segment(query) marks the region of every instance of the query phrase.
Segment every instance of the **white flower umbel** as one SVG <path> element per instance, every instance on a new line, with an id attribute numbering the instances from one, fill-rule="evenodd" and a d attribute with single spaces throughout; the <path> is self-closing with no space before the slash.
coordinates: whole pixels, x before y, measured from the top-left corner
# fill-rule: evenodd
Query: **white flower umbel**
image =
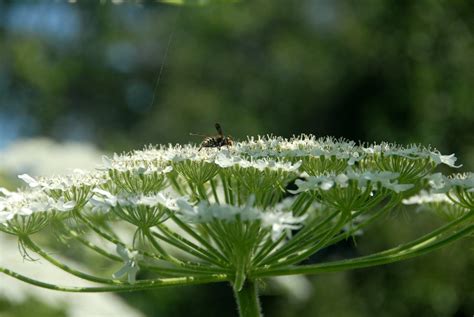
<path id="1" fill-rule="evenodd" d="M 76 207 L 76 201 L 67 201 L 62 197 L 55 199 L 51 197 L 39 190 L 30 190 L 14 192 L 13 193 L 1 187 L 0 191 L 2 194 L 0 197 L 0 230 L 15 235 L 26 235 L 35 233 L 41 230 L 47 225 L 50 218 L 53 214 L 69 212 Z"/>
<path id="2" fill-rule="evenodd" d="M 76 205 L 80 208 L 84 207 L 88 202 L 92 194 L 93 189 L 102 185 L 107 182 L 106 175 L 100 171 L 93 171 L 91 172 L 78 169 L 75 169 L 72 174 L 66 175 L 60 175 L 52 177 L 42 177 L 34 178 L 26 174 L 19 175 L 19 178 L 26 182 L 30 188 L 43 191 L 43 192 L 57 200 L 61 198 L 66 201 L 75 201 Z"/>
<path id="3" fill-rule="evenodd" d="M 467 173 L 461 174 L 454 175 L 449 178 L 449 184 L 451 188 L 447 193 L 450 199 L 454 201 L 456 205 L 459 205 L 466 209 L 474 209 L 474 173 Z"/>
<path id="4" fill-rule="evenodd" d="M 0 198 L 0 223 L 4 223 L 18 215 L 19 216 L 28 216 L 34 213 L 44 213 L 56 211 L 64 212 L 73 210 L 76 205 L 75 201 L 66 201 L 62 198 L 56 200 L 50 197 L 43 192 L 38 190 L 30 191 L 11 192 L 3 188 L 0 188 L 0 192 L 3 194 Z"/>
<path id="5" fill-rule="evenodd" d="M 430 193 L 425 190 L 423 190 L 418 194 L 402 200 L 403 204 L 408 205 L 421 205 L 431 203 L 446 203 L 453 204 L 453 203 L 445 193 Z"/>
<path id="6" fill-rule="evenodd" d="M 430 192 L 426 190 L 421 190 L 418 194 L 403 200 L 402 203 L 406 205 L 418 205 L 417 210 L 422 211 L 426 210 L 433 211 L 441 217 L 447 220 L 452 220 L 461 217 L 469 212 L 470 208 L 466 205 L 470 198 L 463 197 L 463 193 L 458 191 L 442 192 Z M 464 193 L 465 195 L 469 193 Z"/>
<path id="7" fill-rule="evenodd" d="M 279 170 L 283 171 L 292 172 L 298 171 L 298 169 L 301 165 L 302 161 L 299 161 L 294 164 L 290 162 L 286 162 L 281 160 L 265 159 L 247 159 L 241 156 L 220 153 L 216 155 L 214 163 L 223 168 L 228 168 L 234 166 L 238 166 L 244 168 L 254 168 L 260 171 L 269 170 Z"/>
<path id="8" fill-rule="evenodd" d="M 468 192 L 473 192 L 474 190 L 474 173 L 467 173 L 463 174 L 457 174 L 453 176 L 449 179 L 449 181 L 452 187 L 459 187 L 464 189 Z"/>
<path id="9" fill-rule="evenodd" d="M 335 187 L 340 188 L 347 188 L 350 181 L 356 182 L 358 189 L 365 190 L 370 185 L 371 189 L 375 190 L 380 186 L 398 193 L 405 191 L 413 187 L 413 184 L 399 184 L 397 179 L 400 175 L 398 173 L 388 172 L 371 172 L 367 171 L 361 172 L 355 172 L 352 168 L 348 168 L 344 173 L 313 176 L 309 176 L 304 180 L 296 180 L 295 184 L 298 186 L 298 190 L 294 191 L 294 193 L 304 192 L 305 191 L 319 189 L 325 191 Z"/>
<path id="10" fill-rule="evenodd" d="M 178 201 L 186 201 L 187 197 L 172 198 L 171 196 L 161 192 L 149 195 L 139 195 L 132 193 L 121 192 L 115 195 L 108 191 L 100 188 L 95 188 L 92 193 L 94 193 L 89 202 L 92 206 L 100 210 L 107 211 L 111 208 L 121 205 L 122 207 L 131 206 L 142 205 L 150 207 L 162 206 L 170 210 L 178 210 Z"/>
<path id="11" fill-rule="evenodd" d="M 262 210 L 252 207 L 255 198 L 251 197 L 246 205 L 241 207 L 236 206 L 212 204 L 202 201 L 198 205 L 194 206 L 183 200 L 178 201 L 179 211 L 183 218 L 194 223 L 208 223 L 218 219 L 227 223 L 236 221 L 247 222 L 259 222 L 263 228 L 270 228 L 272 241 L 277 241 L 284 232 L 289 237 L 291 237 L 291 230 L 296 230 L 301 228 L 307 216 L 294 217 L 292 212 L 286 212 L 278 210 Z"/>
<path id="12" fill-rule="evenodd" d="M 242 316 L 260 316 L 256 292 L 257 280 L 270 276 L 317 273 L 346 270 L 388 263 L 424 254 L 474 232 L 474 174 L 447 176 L 437 173 L 436 167 L 457 168 L 455 155 L 442 155 L 438 150 L 415 145 L 401 146 L 389 143 L 361 144 L 346 140 L 303 135 L 288 139 L 274 136 L 254 137 L 227 147 L 203 148 L 192 145 L 149 146 L 144 149 L 106 158 L 96 171 L 76 171 L 70 175 L 49 177 L 32 177 L 26 174 L 19 175 L 29 188 L 13 192 L 0 189 L 0 230 L 18 236 L 23 255 L 32 251 L 67 273 L 101 285 L 96 288 L 71 288 L 39 282 L 0 267 L 1 272 L 35 285 L 52 289 L 77 292 L 142 290 L 170 286 L 226 281 L 232 284 Z M 415 240 L 369 256 L 317 264 L 302 264 L 323 249 L 363 232 L 366 228 L 401 204 L 427 204 L 435 211 L 449 211 L 449 223 Z M 83 272 L 64 264 L 33 242 L 32 233 L 53 234 L 72 246 L 80 245 L 93 251 L 115 265 L 119 262 L 122 266 L 113 276 L 102 277 Z M 135 281 L 139 269 L 153 273 L 149 278 Z M 116 246 L 118 255 L 106 249 L 111 245 Z M 99 243 L 88 241 L 91 236 L 103 240 Z M 128 284 L 118 279 L 127 275 Z M 119 228 L 130 229 L 125 234 Z"/>
<path id="13" fill-rule="evenodd" d="M 188 221 L 194 223 L 206 223 L 215 220 L 220 220 L 228 222 L 237 221 L 253 221 L 261 219 L 263 212 L 257 208 L 252 207 L 254 198 L 250 197 L 246 205 L 241 207 L 224 204 L 223 205 L 215 204 L 210 204 L 206 201 L 202 201 L 195 206 L 184 200 L 178 200 L 177 203 L 181 216 Z"/>
<path id="14" fill-rule="evenodd" d="M 19 175 L 18 177 L 28 184 L 29 187 L 34 188 L 40 188 L 44 190 L 54 190 L 67 191 L 71 189 L 71 188 L 92 187 L 98 186 L 106 182 L 104 173 L 98 172 L 90 172 L 78 169 L 75 169 L 72 174 L 66 175 L 61 175 L 53 177 L 42 177 L 34 178 L 26 174 Z"/>
<path id="15" fill-rule="evenodd" d="M 168 218 L 168 212 L 177 208 L 176 202 L 178 199 L 173 199 L 162 193 L 149 195 L 130 193 L 122 191 L 115 195 L 108 191 L 103 189 L 95 188 L 93 191 L 94 195 L 88 200 L 93 212 L 102 213 L 112 210 L 113 213 L 124 220 L 133 224 L 142 229 L 154 226 L 162 222 Z M 184 198 L 178 198 L 184 201 Z"/>
<path id="16" fill-rule="evenodd" d="M 341 173 L 337 174 L 333 172 L 321 175 L 304 177 L 295 181 L 296 190 L 290 190 L 291 193 L 298 194 L 304 193 L 307 194 L 321 204 L 340 210 L 345 215 L 343 219 L 339 219 L 338 221 L 350 223 L 350 219 L 353 211 L 357 211 L 357 215 L 365 213 L 385 199 L 390 197 L 394 198 L 404 194 L 404 192 L 414 187 L 414 184 L 398 184 L 399 174 L 397 173 L 385 171 L 356 171 L 351 167 L 349 167 Z"/>
<path id="17" fill-rule="evenodd" d="M 100 169 L 107 170 L 115 170 L 121 172 L 130 172 L 136 175 L 148 175 L 154 173 L 159 173 L 164 174 L 168 173 L 172 171 L 172 167 L 168 166 L 162 165 L 162 160 L 159 156 L 155 156 L 149 155 L 152 153 L 144 152 L 135 152 L 133 156 L 126 155 L 124 156 L 115 155 L 112 159 L 105 156 L 102 158 L 103 165 Z"/>
<path id="18" fill-rule="evenodd" d="M 163 189 L 165 185 L 166 174 L 170 173 L 174 168 L 168 163 L 163 161 L 159 155 L 152 155 L 153 151 L 149 151 L 152 153 L 144 152 L 139 152 L 132 155 L 126 155 L 122 156 L 114 155 L 113 160 L 106 157 L 103 158 L 104 165 L 99 169 L 106 171 L 111 181 L 119 188 L 128 192 L 133 192 L 137 194 L 146 194 L 155 192 Z"/>

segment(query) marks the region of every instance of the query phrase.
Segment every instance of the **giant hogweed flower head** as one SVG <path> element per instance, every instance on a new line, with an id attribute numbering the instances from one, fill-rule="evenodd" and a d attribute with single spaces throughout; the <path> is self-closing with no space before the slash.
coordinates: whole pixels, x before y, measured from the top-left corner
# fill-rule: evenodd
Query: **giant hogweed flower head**
<path id="1" fill-rule="evenodd" d="M 351 202 L 346 208 L 355 208 L 356 195 L 362 195 L 363 199 L 358 199 L 360 206 L 389 191 L 400 194 L 420 186 L 417 182 L 424 178 L 436 190 L 447 189 L 444 184 L 446 177 L 440 174 L 428 174 L 440 163 L 456 168 L 454 155 L 442 155 L 436 150 L 415 145 L 405 147 L 387 143 L 367 145 L 341 139 L 325 138 L 304 135 L 290 139 L 268 136 L 251 138 L 228 149 L 205 148 L 201 150 L 194 146 L 186 145 L 148 147 L 144 149 L 103 159 L 103 164 L 97 171 L 87 172 L 78 170 L 68 176 L 33 178 L 25 174 L 19 176 L 32 189 L 31 194 L 25 192 L 13 194 L 28 197 L 41 194 L 58 202 L 45 204 L 45 211 L 52 209 L 61 210 L 56 204 L 65 202 L 70 206 L 106 211 L 112 209 L 123 216 L 130 212 L 118 212 L 142 205 L 142 211 L 133 211 L 135 224 L 141 223 L 136 218 L 142 214 L 153 214 L 151 223 L 155 225 L 167 218 L 163 210 L 173 210 L 169 206 L 157 204 L 151 205 L 143 202 L 156 201 L 156 197 L 162 197 L 165 190 L 180 196 L 188 196 L 196 205 L 203 201 L 212 201 L 219 204 L 223 200 L 230 205 L 240 206 L 253 194 L 259 208 L 267 209 L 278 203 L 282 198 L 290 181 L 296 180 L 297 189 L 291 192 L 296 195 L 309 191 L 315 199 L 327 205 L 342 207 L 343 196 Z M 351 189 L 352 197 L 344 194 Z M 8 213 L 8 220 L 12 218 L 13 213 Z M 5 211 L 2 219 L 7 219 Z"/>
<path id="2" fill-rule="evenodd" d="M 3 191 L 0 200 L 0 230 L 20 236 L 23 245 L 69 273 L 91 281 L 107 285 L 106 290 L 138 289 L 226 280 L 232 284 L 238 300 L 257 279 L 270 276 L 348 269 L 384 263 L 421 254 L 472 232 L 474 190 L 472 174 L 445 176 L 436 172 L 436 167 L 442 164 L 452 168 L 457 168 L 455 155 L 442 155 L 437 150 L 416 145 L 402 146 L 388 143 L 374 144 L 359 144 L 347 140 L 303 135 L 289 139 L 271 136 L 256 137 L 227 148 L 201 148 L 191 145 L 148 146 L 144 149 L 104 158 L 102 166 L 94 171 L 79 171 L 67 176 L 33 178 L 27 175 L 19 175 L 29 186 L 16 192 Z M 451 213 L 451 222 L 444 227 L 413 242 L 366 258 L 314 265 L 300 265 L 304 261 L 321 250 L 350 236 L 359 235 L 369 225 L 402 203 L 407 204 L 422 204 L 440 210 L 457 210 Z M 111 278 L 93 276 L 63 265 L 34 243 L 29 236 L 44 229 L 59 213 L 64 221 L 65 234 L 113 262 L 117 269 Z M 86 236 L 92 232 L 115 246 L 119 256 L 87 241 Z M 114 232 L 118 223 L 126 223 L 136 230 L 128 239 Z M 139 279 L 138 270 L 148 270 L 158 275 L 148 280 Z M 140 233 L 143 243 L 135 244 L 136 233 Z M 116 280 L 127 275 L 127 281 Z"/>

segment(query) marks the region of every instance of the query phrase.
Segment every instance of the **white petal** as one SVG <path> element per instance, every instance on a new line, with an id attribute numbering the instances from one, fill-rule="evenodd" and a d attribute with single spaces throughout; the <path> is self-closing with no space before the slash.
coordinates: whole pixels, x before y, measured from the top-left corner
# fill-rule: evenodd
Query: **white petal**
<path id="1" fill-rule="evenodd" d="M 17 177 L 21 179 L 25 182 L 31 187 L 34 188 L 40 186 L 40 183 L 32 177 L 27 174 L 22 174 Z"/>
<path id="2" fill-rule="evenodd" d="M 10 212 L 0 212 L 0 224 L 3 223 L 5 223 L 10 220 L 14 217 L 14 214 Z"/>

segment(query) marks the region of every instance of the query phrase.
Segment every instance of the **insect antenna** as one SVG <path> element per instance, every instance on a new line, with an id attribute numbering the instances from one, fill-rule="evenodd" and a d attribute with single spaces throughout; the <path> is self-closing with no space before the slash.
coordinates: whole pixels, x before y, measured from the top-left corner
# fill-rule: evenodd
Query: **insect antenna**
<path id="1" fill-rule="evenodd" d="M 204 137 L 208 137 L 208 136 L 201 134 L 193 133 L 189 133 L 190 136 L 195 136 Z"/>

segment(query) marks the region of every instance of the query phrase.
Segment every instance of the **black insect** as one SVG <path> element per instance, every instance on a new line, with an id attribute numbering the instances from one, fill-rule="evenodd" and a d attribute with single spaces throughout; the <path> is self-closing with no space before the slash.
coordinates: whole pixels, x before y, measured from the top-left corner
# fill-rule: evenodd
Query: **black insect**
<path id="1" fill-rule="evenodd" d="M 215 127 L 218 133 L 218 135 L 212 136 L 206 136 L 198 134 L 195 134 L 191 133 L 190 135 L 200 136 L 204 137 L 204 139 L 201 143 L 199 149 L 200 150 L 204 147 L 217 147 L 219 148 L 223 146 L 227 146 L 228 147 L 233 145 L 233 141 L 231 136 L 225 136 L 221 127 L 219 123 L 215 123 Z"/>

